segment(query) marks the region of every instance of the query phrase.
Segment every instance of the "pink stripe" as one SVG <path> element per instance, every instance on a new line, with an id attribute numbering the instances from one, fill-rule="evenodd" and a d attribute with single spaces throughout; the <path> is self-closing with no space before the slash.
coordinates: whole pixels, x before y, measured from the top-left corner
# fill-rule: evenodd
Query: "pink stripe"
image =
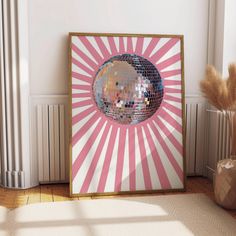
<path id="1" fill-rule="evenodd" d="M 164 45 L 151 57 L 152 61 L 157 62 L 158 62 L 160 58 L 164 55 L 178 42 L 179 42 L 179 39 L 177 38 L 173 38 L 171 39 Z"/>
<path id="2" fill-rule="evenodd" d="M 95 71 L 93 71 L 86 66 L 81 63 L 74 58 L 72 58 L 72 63 L 77 66 L 77 67 L 81 69 L 87 73 L 92 76 L 94 72 Z"/>
<path id="3" fill-rule="evenodd" d="M 72 103 L 72 109 L 74 109 L 80 107 L 86 106 L 92 104 L 93 104 L 92 99 L 90 98 L 87 100 L 86 100 L 78 102 Z"/>
<path id="4" fill-rule="evenodd" d="M 95 112 L 89 120 L 82 126 L 72 138 L 72 146 L 74 146 L 81 138 L 89 129 L 98 119 L 100 117 L 98 112 Z"/>
<path id="5" fill-rule="evenodd" d="M 117 54 L 118 53 L 117 49 L 115 45 L 114 37 L 108 37 L 108 40 L 112 54 Z"/>
<path id="6" fill-rule="evenodd" d="M 182 102 L 182 99 L 181 98 L 173 97 L 175 96 L 165 95 L 164 98 L 164 100 L 172 101 L 180 103 Z"/>
<path id="7" fill-rule="evenodd" d="M 95 70 L 97 70 L 97 64 L 92 60 L 83 52 L 74 44 L 72 42 L 72 50 L 82 59 L 91 67 Z"/>
<path id="8" fill-rule="evenodd" d="M 165 93 L 181 93 L 181 89 L 169 88 L 165 88 Z"/>
<path id="9" fill-rule="evenodd" d="M 74 125 L 78 122 L 84 118 L 92 112 L 94 111 L 94 107 L 93 106 L 87 109 L 72 117 L 72 125 Z"/>
<path id="10" fill-rule="evenodd" d="M 110 53 L 109 53 L 107 48 L 100 37 L 95 37 L 95 39 L 101 52 L 102 52 L 104 58 L 106 59 L 110 58 Z"/>
<path id="11" fill-rule="evenodd" d="M 175 127 L 175 128 L 178 132 L 182 134 L 182 126 L 168 113 L 163 109 L 157 114 L 161 117 L 172 126 Z"/>
<path id="12" fill-rule="evenodd" d="M 133 53 L 133 48 L 132 37 L 127 37 L 127 50 L 129 53 Z"/>
<path id="13" fill-rule="evenodd" d="M 126 130 L 125 128 L 121 128 L 120 130 L 119 139 L 118 150 L 118 154 L 116 168 L 115 186 L 115 192 L 117 192 L 121 191 L 122 177 L 123 170 L 124 166 L 124 156 L 125 146 L 126 134 Z"/>
<path id="14" fill-rule="evenodd" d="M 105 187 L 108 175 L 110 164 L 113 152 L 114 145 L 116 137 L 117 131 L 117 127 L 113 127 L 110 138 L 106 154 L 103 166 L 102 171 L 99 182 L 97 192 L 104 192 Z M 115 158 L 114 156 L 113 158 Z"/>
<path id="15" fill-rule="evenodd" d="M 72 93 L 72 98 L 85 98 L 86 97 L 91 98 L 91 93 L 74 93 L 73 95 Z"/>
<path id="16" fill-rule="evenodd" d="M 91 54 L 98 63 L 99 64 L 101 64 L 103 60 L 103 59 L 97 51 L 92 45 L 89 41 L 85 36 L 80 36 L 77 38 L 79 38 L 86 48 Z"/>
<path id="17" fill-rule="evenodd" d="M 183 182 L 183 177 L 184 179 L 183 172 L 175 158 L 170 150 L 166 144 L 164 139 L 163 138 L 160 134 L 159 132 L 152 122 L 149 123 L 151 124 L 149 124 L 156 137 L 158 141 L 162 147 L 167 156 L 167 157 L 175 170 L 180 180 Z"/>
<path id="18" fill-rule="evenodd" d="M 180 154 L 181 156 L 183 153 L 183 148 L 182 146 L 174 136 L 172 132 L 174 131 L 170 130 L 169 129 L 166 125 L 165 127 L 165 125 L 159 117 L 158 116 L 158 121 L 156 122 L 160 128 L 165 134 L 167 137 L 175 147 Z"/>
<path id="19" fill-rule="evenodd" d="M 142 53 L 144 38 L 142 37 L 138 37 L 137 40 L 135 51 L 136 54 L 142 55 Z"/>
<path id="20" fill-rule="evenodd" d="M 124 53 L 125 52 L 124 41 L 123 37 L 119 37 L 119 51 L 120 53 Z"/>
<path id="21" fill-rule="evenodd" d="M 182 118 L 182 110 L 178 108 L 177 108 L 174 106 L 164 101 L 163 102 L 163 107 L 164 107 L 170 111 L 174 113 L 181 118 Z"/>
<path id="22" fill-rule="evenodd" d="M 97 166 L 97 164 L 99 160 L 104 145 L 107 138 L 107 136 L 109 131 L 110 125 L 106 125 L 105 129 L 100 140 L 99 144 L 93 157 L 93 159 L 86 176 L 84 182 L 80 191 L 80 193 L 87 193 L 89 187 L 91 183 L 91 181 L 94 175 L 95 170 Z"/>
<path id="23" fill-rule="evenodd" d="M 72 89 L 81 90 L 86 90 L 90 91 L 91 87 L 90 85 L 82 85 L 72 84 Z"/>
<path id="24" fill-rule="evenodd" d="M 162 62 L 156 65 L 159 71 L 160 71 L 166 68 L 171 65 L 172 65 L 180 60 L 181 56 L 180 53 L 177 54 L 171 57 L 166 60 L 165 60 Z"/>
<path id="25" fill-rule="evenodd" d="M 89 77 L 78 73 L 76 72 L 72 72 L 72 77 L 76 79 L 81 80 L 83 81 L 91 84 L 92 82 L 92 78 Z"/>
<path id="26" fill-rule="evenodd" d="M 166 78 L 181 74 L 181 70 L 179 69 L 175 70 L 168 71 L 160 72 L 161 78 Z"/>
<path id="27" fill-rule="evenodd" d="M 159 154 L 156 149 L 154 142 L 150 134 L 150 132 L 149 130 L 145 125 L 144 128 L 147 139 L 151 152 L 152 157 L 155 165 L 156 169 L 160 182 L 162 189 L 167 189 L 171 188 L 171 186 L 167 175 L 161 160 Z"/>
<path id="28" fill-rule="evenodd" d="M 94 130 L 91 135 L 88 139 L 86 143 L 83 147 L 81 151 L 74 162 L 72 166 L 72 178 L 74 179 L 76 175 L 80 169 L 84 161 L 87 156 L 87 155 L 94 143 L 97 138 L 97 137 L 101 130 L 103 125 L 104 125 L 104 119 L 101 119 Z"/>
<path id="29" fill-rule="evenodd" d="M 150 174 L 148 166 L 147 157 L 145 148 L 144 143 L 142 131 L 140 127 L 137 127 L 137 133 L 139 144 L 140 153 L 141 157 L 141 161 L 143 173 L 144 176 L 145 190 L 151 190 L 152 188 L 152 186 Z"/>
<path id="30" fill-rule="evenodd" d="M 152 38 L 152 40 L 150 42 L 143 55 L 148 58 L 149 56 L 150 58 L 150 55 L 156 46 L 160 39 L 161 38 Z"/>
<path id="31" fill-rule="evenodd" d="M 134 128 L 132 125 L 129 130 L 129 163 L 129 171 L 130 187 L 130 191 L 132 191 L 136 190 L 136 175 L 135 152 L 135 133 Z"/>
<path id="32" fill-rule="evenodd" d="M 176 85 L 180 85 L 183 83 L 181 81 L 177 80 L 164 80 L 164 86 L 169 86 Z"/>

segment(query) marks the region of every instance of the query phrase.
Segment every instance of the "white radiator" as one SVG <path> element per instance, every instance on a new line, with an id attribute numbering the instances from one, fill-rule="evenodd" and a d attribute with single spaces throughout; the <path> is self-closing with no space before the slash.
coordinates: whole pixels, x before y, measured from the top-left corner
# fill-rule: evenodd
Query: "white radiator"
<path id="1" fill-rule="evenodd" d="M 205 167 L 206 154 L 205 150 L 206 146 L 206 123 L 207 118 L 205 101 L 197 97 L 186 97 L 185 114 L 186 136 L 186 170 L 188 175 L 205 175 L 205 170 L 204 165 Z"/>
<path id="2" fill-rule="evenodd" d="M 65 165 L 66 167 L 65 144 L 65 128 L 64 124 L 65 116 L 65 110 L 64 105 L 37 105 L 37 125 L 38 135 L 37 133 L 38 141 L 38 152 L 39 174 L 39 181 L 58 181 L 66 179 L 66 172 Z"/>
<path id="3" fill-rule="evenodd" d="M 46 97 L 33 98 L 32 111 L 32 127 L 32 155 L 36 155 L 36 159 L 38 160 L 38 174 L 39 182 L 43 183 L 54 182 L 68 182 L 69 170 L 68 165 L 69 159 L 68 144 L 69 146 L 68 135 L 68 125 L 67 96 L 61 96 L 57 99 L 53 96 L 44 98 Z"/>
<path id="4" fill-rule="evenodd" d="M 32 104 L 32 155 L 37 155 L 33 157 L 38 159 L 39 179 L 41 183 L 55 182 L 68 181 L 69 171 L 68 165 L 69 159 L 68 142 L 69 144 L 68 130 L 67 96 L 34 96 Z M 205 151 L 204 151 L 206 124 L 205 126 L 206 116 L 206 107 L 203 99 L 198 97 L 186 97 L 186 126 L 187 130 L 186 137 L 186 169 L 188 175 L 204 175 L 204 169 Z"/>
<path id="5" fill-rule="evenodd" d="M 208 110 L 208 115 L 209 119 L 208 124 L 209 122 L 208 133 L 208 141 L 209 139 L 207 154 L 207 161 L 206 165 L 207 171 L 207 176 L 211 178 L 212 178 L 212 174 L 214 173 L 217 163 L 220 160 L 225 159 L 230 157 L 230 148 L 231 150 L 230 143 L 230 134 L 229 125 L 227 121 L 226 116 L 221 112 L 209 109 Z"/>
<path id="6" fill-rule="evenodd" d="M 19 35 L 17 34 L 18 30 L 16 23 L 18 15 L 16 4 L 9 5 L 9 1 L 1 0 L 0 3 L 0 185 L 17 188 L 25 186 L 25 175 L 23 169 L 23 160 L 24 158 L 22 152 L 22 134 L 21 130 L 22 126 L 20 113 L 21 107 L 19 102 L 21 97 L 20 90 L 20 81 L 19 52 L 19 44 L 18 46 Z"/>

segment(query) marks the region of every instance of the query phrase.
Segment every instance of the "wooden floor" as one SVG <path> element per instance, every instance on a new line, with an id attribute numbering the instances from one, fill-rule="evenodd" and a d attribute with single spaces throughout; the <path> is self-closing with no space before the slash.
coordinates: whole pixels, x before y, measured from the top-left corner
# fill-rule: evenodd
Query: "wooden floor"
<path id="1" fill-rule="evenodd" d="M 0 188 L 0 205 L 11 209 L 14 208 L 29 204 L 43 202 L 50 202 L 63 201 L 78 200 L 78 198 L 69 198 L 69 184 L 54 184 L 52 185 L 43 185 L 33 188 L 25 190 L 15 190 Z M 214 201 L 214 196 L 212 183 L 208 179 L 200 177 L 189 177 L 187 180 L 187 189 L 186 194 L 191 193 L 204 193 Z M 156 195 L 180 194 L 183 194 L 183 192 L 175 193 L 160 193 Z M 230 214 L 236 219 L 236 211 L 226 211 Z"/>

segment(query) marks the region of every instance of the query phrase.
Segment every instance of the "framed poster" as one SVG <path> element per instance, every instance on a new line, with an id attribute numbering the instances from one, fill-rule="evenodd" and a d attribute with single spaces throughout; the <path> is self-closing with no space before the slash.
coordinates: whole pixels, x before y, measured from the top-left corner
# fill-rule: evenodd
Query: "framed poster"
<path id="1" fill-rule="evenodd" d="M 85 196 L 142 193 L 152 193 L 158 191 L 185 190 L 184 111 L 184 97 L 183 36 L 177 35 L 151 35 L 117 34 L 77 33 L 69 33 L 70 42 L 69 53 L 70 79 L 70 119 L 71 123 L 70 172 L 70 190 L 72 196 Z"/>

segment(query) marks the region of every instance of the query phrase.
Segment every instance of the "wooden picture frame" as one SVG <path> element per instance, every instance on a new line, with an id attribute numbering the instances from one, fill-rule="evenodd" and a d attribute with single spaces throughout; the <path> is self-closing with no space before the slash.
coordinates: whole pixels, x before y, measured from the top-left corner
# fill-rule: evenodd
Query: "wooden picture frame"
<path id="1" fill-rule="evenodd" d="M 151 193 L 166 191 L 185 191 L 185 137 L 184 106 L 185 102 L 184 95 L 184 60 L 183 35 L 116 34 L 79 33 L 69 33 L 70 106 L 70 135 L 71 139 L 70 146 L 70 196 L 105 196 L 126 194 Z"/>

